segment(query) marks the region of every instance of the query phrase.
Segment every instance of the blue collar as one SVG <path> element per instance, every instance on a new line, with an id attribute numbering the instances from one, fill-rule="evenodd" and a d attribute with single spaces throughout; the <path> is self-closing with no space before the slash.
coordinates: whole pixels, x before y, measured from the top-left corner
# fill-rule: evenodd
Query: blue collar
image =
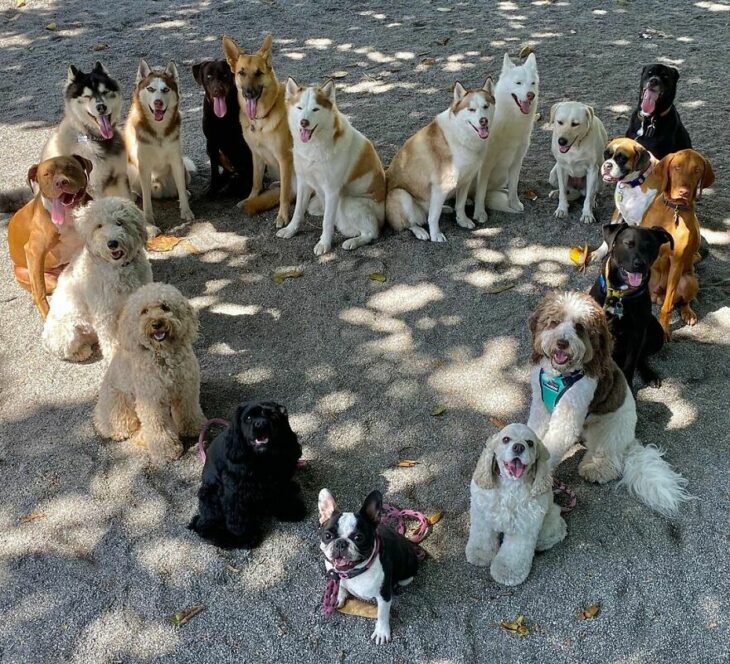
<path id="1" fill-rule="evenodd" d="M 635 291 L 629 294 L 624 294 L 624 290 L 611 288 L 612 295 L 618 292 L 622 294 L 617 296 L 620 299 L 630 300 L 644 293 L 646 289 L 646 284 L 644 284 Z M 598 280 L 601 295 L 606 295 L 607 291 L 607 285 L 605 276 L 601 273 Z"/>
<path id="2" fill-rule="evenodd" d="M 555 408 L 562 397 L 569 388 L 585 376 L 582 371 L 577 370 L 566 375 L 558 375 L 551 378 L 545 375 L 544 369 L 541 368 L 539 377 L 541 390 L 541 397 L 544 404 L 549 413 L 552 413 Z"/>

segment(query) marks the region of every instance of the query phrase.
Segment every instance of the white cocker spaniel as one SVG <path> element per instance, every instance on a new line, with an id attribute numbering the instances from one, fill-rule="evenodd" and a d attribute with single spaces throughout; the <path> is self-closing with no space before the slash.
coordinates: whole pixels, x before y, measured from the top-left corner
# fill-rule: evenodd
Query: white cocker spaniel
<path id="1" fill-rule="evenodd" d="M 480 566 L 490 565 L 491 577 L 500 584 L 511 586 L 520 584 L 529 576 L 535 551 L 546 551 L 565 538 L 567 526 L 553 497 L 548 451 L 532 430 L 524 424 L 510 424 L 489 440 L 477 464 L 471 483 L 470 533 L 466 549 L 466 558 L 469 563 Z M 500 546 L 500 533 L 504 537 Z"/>
<path id="2" fill-rule="evenodd" d="M 588 294 L 575 292 L 552 292 L 541 301 L 529 322 L 532 339 L 531 405 L 528 424 L 543 441 L 550 453 L 551 466 L 557 466 L 571 447 L 580 441 L 586 446 L 586 452 L 578 467 L 579 474 L 590 482 L 605 483 L 617 479 L 649 507 L 666 516 L 674 516 L 688 496 L 685 490 L 686 480 L 662 458 L 663 452 L 653 445 L 643 446 L 635 437 L 637 419 L 636 404 L 623 373 L 612 358 L 612 340 L 603 310 Z"/>

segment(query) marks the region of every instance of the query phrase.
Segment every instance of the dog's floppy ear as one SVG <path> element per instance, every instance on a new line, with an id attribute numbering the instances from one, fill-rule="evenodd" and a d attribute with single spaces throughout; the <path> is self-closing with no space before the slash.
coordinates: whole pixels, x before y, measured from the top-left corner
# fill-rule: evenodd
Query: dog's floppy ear
<path id="1" fill-rule="evenodd" d="M 623 230 L 628 227 L 628 223 L 622 222 L 620 223 L 612 223 L 603 225 L 603 237 L 610 251 L 618 234 Z"/>
<path id="2" fill-rule="evenodd" d="M 649 150 L 648 150 L 643 146 L 637 143 L 635 147 L 637 153 L 637 157 L 636 162 L 634 166 L 635 170 L 642 173 L 648 168 L 651 163 L 652 156 Z"/>
<path id="3" fill-rule="evenodd" d="M 77 154 L 72 154 L 71 156 L 78 161 L 84 170 L 86 174 L 87 178 L 93 169 L 93 163 L 88 159 Z"/>
<path id="4" fill-rule="evenodd" d="M 292 97 L 298 93 L 302 88 L 296 81 L 293 77 L 289 76 L 287 80 L 285 88 L 285 98 L 288 99 Z"/>
<path id="5" fill-rule="evenodd" d="M 535 442 L 537 453 L 537 458 L 531 470 L 534 474 L 532 482 L 531 496 L 536 497 L 551 490 L 552 486 L 552 480 L 549 461 L 550 457 L 550 453 L 546 447 L 537 437 L 534 442 Z"/>
<path id="6" fill-rule="evenodd" d="M 510 58 L 508 53 L 505 53 L 503 59 L 502 73 L 512 70 L 515 66 Z"/>
<path id="7" fill-rule="evenodd" d="M 549 121 L 550 125 L 554 125 L 556 112 L 562 103 L 563 102 L 558 102 L 554 104 L 553 104 L 551 108 Z"/>
<path id="8" fill-rule="evenodd" d="M 587 124 L 588 131 L 592 125 L 595 114 L 593 107 L 589 105 L 585 105 L 586 120 Z"/>
<path id="9" fill-rule="evenodd" d="M 661 183 L 658 191 L 663 192 L 667 190 L 671 183 L 671 179 L 669 174 L 670 166 L 674 153 L 667 155 L 657 163 L 654 169 L 654 173 L 658 175 L 661 179 Z"/>
<path id="10" fill-rule="evenodd" d="M 38 168 L 40 164 L 33 164 L 29 169 L 27 173 L 27 181 L 28 185 L 32 190 L 32 183 L 37 181 L 37 174 Z"/>
<path id="11" fill-rule="evenodd" d="M 330 78 L 321 86 L 320 90 L 330 102 L 334 105 L 336 103 L 335 94 L 336 96 L 335 84 L 334 80 Z"/>
<path id="12" fill-rule="evenodd" d="M 496 484 L 496 479 L 499 474 L 499 469 L 495 454 L 495 449 L 500 439 L 501 431 L 490 438 L 485 447 L 478 461 L 474 472 L 472 478 L 476 485 L 485 490 L 491 490 L 495 488 Z"/>
<path id="13" fill-rule="evenodd" d="M 466 88 L 462 85 L 460 81 L 456 81 L 453 88 L 453 101 L 455 104 L 461 101 L 465 97 L 467 93 Z"/>
<path id="14" fill-rule="evenodd" d="M 665 243 L 669 243 L 670 249 L 674 250 L 674 241 L 673 236 L 662 227 L 660 226 L 654 226 L 650 229 L 648 229 L 655 237 L 659 246 Z"/>
<path id="15" fill-rule="evenodd" d="M 273 38 L 271 34 L 267 34 L 263 41 L 261 46 L 258 52 L 259 55 L 264 58 L 268 67 L 272 67 L 272 50 Z"/>
<path id="16" fill-rule="evenodd" d="M 494 95 L 494 86 L 493 81 L 491 77 L 487 77 L 482 89 L 487 99 L 491 104 L 495 104 L 496 102 Z"/>
<path id="17" fill-rule="evenodd" d="M 244 52 L 231 37 L 224 35 L 222 39 L 223 50 L 226 59 L 232 72 L 235 74 L 238 57 L 244 53 Z"/>
<path id="18" fill-rule="evenodd" d="M 173 78 L 176 83 L 179 83 L 179 77 L 177 68 L 174 60 L 170 60 L 166 66 L 164 73 Z"/>
<path id="19" fill-rule="evenodd" d="M 715 175 L 709 160 L 703 156 L 705 167 L 703 175 L 699 187 L 698 196 L 702 194 L 702 190 L 713 185 L 715 181 Z"/>
<path id="20" fill-rule="evenodd" d="M 204 63 L 200 63 L 192 65 L 192 72 L 194 79 L 199 85 L 203 85 L 202 74 L 202 67 Z"/>
<path id="21" fill-rule="evenodd" d="M 139 65 L 136 77 L 136 82 L 137 84 L 151 73 L 151 69 L 147 62 L 143 59 L 141 59 Z"/>
<path id="22" fill-rule="evenodd" d="M 331 518 L 335 513 L 340 511 L 331 492 L 327 488 L 323 488 L 319 493 L 318 498 L 319 524 L 323 524 Z"/>
<path id="23" fill-rule="evenodd" d="M 671 73 L 675 84 L 677 83 L 680 77 L 680 74 L 677 68 L 672 66 L 667 66 Z"/>
<path id="24" fill-rule="evenodd" d="M 360 514 L 374 525 L 378 525 L 380 521 L 382 506 L 382 494 L 378 491 L 374 489 L 366 498 L 360 510 Z"/>
<path id="25" fill-rule="evenodd" d="M 586 294 L 586 303 L 590 306 L 591 310 L 589 314 L 583 317 L 581 321 L 584 325 L 590 339 L 591 349 L 591 357 L 584 362 L 583 368 L 586 375 L 596 378 L 600 378 L 610 373 L 613 362 L 612 358 L 613 342 L 603 309 L 591 298 Z"/>

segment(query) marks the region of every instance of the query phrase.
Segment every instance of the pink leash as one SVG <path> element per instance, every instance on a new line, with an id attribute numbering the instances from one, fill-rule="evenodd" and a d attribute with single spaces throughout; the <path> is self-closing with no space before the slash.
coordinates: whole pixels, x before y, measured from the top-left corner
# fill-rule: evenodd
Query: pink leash
<path id="1" fill-rule="evenodd" d="M 567 496 L 567 500 L 565 504 L 560 506 L 561 514 L 566 514 L 572 511 L 576 507 L 577 499 L 575 492 L 556 478 L 553 478 L 553 492 L 554 496 L 563 495 Z"/>

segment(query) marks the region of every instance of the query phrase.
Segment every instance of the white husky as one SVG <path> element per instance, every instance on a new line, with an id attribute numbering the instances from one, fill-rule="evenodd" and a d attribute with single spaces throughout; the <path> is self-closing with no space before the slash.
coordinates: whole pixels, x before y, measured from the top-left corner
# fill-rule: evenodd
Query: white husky
<path id="1" fill-rule="evenodd" d="M 335 227 L 348 238 L 341 246 L 348 251 L 369 243 L 378 237 L 384 221 L 385 177 L 382 165 L 372 143 L 351 125 L 347 118 L 336 107 L 334 82 L 330 79 L 321 87 L 301 87 L 290 77 L 286 85 L 286 97 L 288 124 L 293 138 L 293 155 L 297 188 L 295 209 L 290 223 L 276 233 L 279 238 L 291 238 L 296 234 L 303 220 L 311 195 L 315 193 L 324 206 L 323 226 L 321 238 L 314 248 L 315 255 L 320 256 L 330 251 Z"/>
<path id="2" fill-rule="evenodd" d="M 501 75 L 495 87 L 496 105 L 492 130 L 487 145 L 487 154 L 479 175 L 475 196 L 475 217 L 478 223 L 487 223 L 488 217 L 485 206 L 491 209 L 511 213 L 522 213 L 523 205 L 519 200 L 517 191 L 522 163 L 529 146 L 537 108 L 539 91 L 539 78 L 534 54 L 530 54 L 524 63 L 517 67 L 505 53 Z"/>
<path id="3" fill-rule="evenodd" d="M 152 194 L 160 198 L 172 196 L 177 191 L 181 218 L 186 221 L 194 220 L 194 215 L 190 209 L 186 187 L 190 179 L 190 172 L 194 167 L 191 162 L 183 157 L 180 137 L 181 119 L 178 107 L 179 101 L 179 78 L 175 63 L 171 61 L 165 68 L 151 68 L 145 60 L 140 60 L 131 107 L 125 126 L 125 140 L 129 156 L 128 174 L 132 190 L 141 194 L 145 219 L 148 224 L 154 225 L 154 215 L 152 207 Z"/>
<path id="4" fill-rule="evenodd" d="M 482 88 L 466 89 L 459 81 L 454 85 L 452 105 L 406 141 L 394 158 L 387 171 L 388 194 L 386 201 L 386 217 L 393 228 L 398 231 L 408 229 L 419 239 L 443 243 L 446 239 L 439 227 L 439 221 L 444 202 L 449 195 L 456 191 L 456 222 L 466 229 L 474 228 L 474 222 L 466 215 L 465 204 L 469 190 L 483 162 L 494 113 L 493 82 L 489 77 Z M 422 228 L 428 220 L 428 231 Z"/>

